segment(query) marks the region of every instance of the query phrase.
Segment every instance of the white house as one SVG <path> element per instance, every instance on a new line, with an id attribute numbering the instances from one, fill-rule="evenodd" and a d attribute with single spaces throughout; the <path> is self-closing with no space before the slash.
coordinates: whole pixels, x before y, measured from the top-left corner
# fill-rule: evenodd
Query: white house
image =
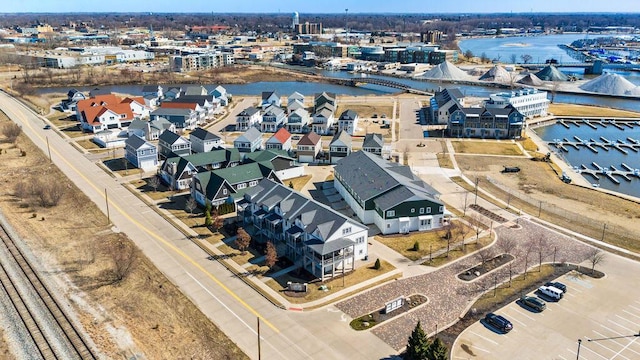
<path id="1" fill-rule="evenodd" d="M 520 113 L 528 118 L 532 118 L 538 116 L 547 116 L 550 102 L 547 98 L 547 92 L 532 88 L 525 88 L 509 92 L 503 92 L 490 95 L 489 100 L 485 101 L 485 106 L 487 109 L 498 108 L 504 108 L 511 104 Z"/>
<path id="2" fill-rule="evenodd" d="M 261 107 L 264 108 L 268 107 L 270 105 L 274 105 L 278 107 L 281 107 L 281 99 L 279 93 L 278 95 L 276 91 L 270 91 L 266 92 L 262 92 L 262 96 Z"/>
<path id="3" fill-rule="evenodd" d="M 324 108 L 313 114 L 312 131 L 322 135 L 327 135 L 331 133 L 332 128 L 334 121 L 334 115 L 332 111 L 328 109 Z"/>
<path id="4" fill-rule="evenodd" d="M 273 136 L 266 141 L 265 146 L 265 150 L 282 150 L 287 151 L 291 150 L 292 145 L 291 144 L 291 134 L 284 128 L 280 128 Z"/>
<path id="5" fill-rule="evenodd" d="M 286 118 L 285 113 L 283 109 L 275 105 L 271 105 L 264 109 L 262 117 L 262 121 L 260 125 L 261 129 L 263 133 L 269 132 L 274 133 L 281 127 L 283 126 Z"/>
<path id="6" fill-rule="evenodd" d="M 236 118 L 236 131 L 245 131 L 250 128 L 255 127 L 259 125 L 262 119 L 259 109 L 252 107 L 248 107 L 239 113 Z"/>
<path id="7" fill-rule="evenodd" d="M 345 130 L 348 134 L 353 136 L 357 129 L 357 125 L 359 117 L 356 111 L 350 110 L 345 110 L 340 116 L 338 120 L 338 132 Z"/>
<path id="8" fill-rule="evenodd" d="M 223 145 L 220 137 L 199 127 L 192 131 L 189 135 L 189 140 L 191 143 L 191 148 L 194 153 L 208 152 L 219 148 Z"/>
<path id="9" fill-rule="evenodd" d="M 304 108 L 300 108 L 290 113 L 287 120 L 287 126 L 288 130 L 292 133 L 303 133 L 308 129 L 311 118 L 308 112 Z"/>

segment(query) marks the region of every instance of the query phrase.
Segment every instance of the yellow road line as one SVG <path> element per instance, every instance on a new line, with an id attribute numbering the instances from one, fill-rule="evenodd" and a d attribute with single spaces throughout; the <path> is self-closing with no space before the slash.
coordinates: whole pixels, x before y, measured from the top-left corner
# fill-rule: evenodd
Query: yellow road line
<path id="1" fill-rule="evenodd" d="M 195 261 L 181 250 L 131 217 L 116 204 L 109 200 L 107 200 L 119 213 L 148 234 L 172 250 L 177 254 L 189 262 L 206 275 L 254 315 L 259 318 L 267 325 L 277 333 L 281 332 L 276 327 L 263 317 L 254 309 L 230 289 L 209 272 L 205 268 Z M 82 178 L 104 198 L 106 197 L 102 189 L 100 189 L 53 147 L 53 152 Z M 23 114 L 20 108 L 17 114 L 25 125 L 30 128 L 39 139 L 44 142 L 46 141 L 31 125 L 28 120 Z"/>

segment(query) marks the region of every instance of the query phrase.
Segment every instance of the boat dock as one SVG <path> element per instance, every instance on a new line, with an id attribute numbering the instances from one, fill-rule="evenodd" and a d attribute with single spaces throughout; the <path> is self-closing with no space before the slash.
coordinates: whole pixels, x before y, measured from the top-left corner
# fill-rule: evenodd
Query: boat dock
<path id="1" fill-rule="evenodd" d="M 577 136 L 573 136 L 575 141 L 571 141 L 567 138 L 559 139 L 554 139 L 550 144 L 563 151 L 568 152 L 567 147 L 572 147 L 577 150 L 580 150 L 580 147 L 584 147 L 595 153 L 599 152 L 598 148 L 608 151 L 611 149 L 615 149 L 628 156 L 630 150 L 637 153 L 640 152 L 640 141 L 629 137 L 625 141 L 620 139 L 613 141 L 601 136 L 599 141 L 593 139 L 585 140 L 582 139 Z"/>
<path id="2" fill-rule="evenodd" d="M 598 175 L 602 175 L 606 177 L 611 181 L 616 184 L 621 184 L 617 177 L 620 177 L 626 181 L 631 182 L 633 177 L 640 179 L 640 169 L 634 169 L 627 165 L 623 163 L 621 165 L 622 169 L 618 169 L 618 168 L 612 165 L 607 168 L 604 168 L 596 163 L 592 162 L 592 169 L 583 164 L 578 168 L 574 169 L 577 173 L 591 175 L 595 180 L 600 180 Z"/>
<path id="3" fill-rule="evenodd" d="M 636 126 L 640 126 L 640 121 L 636 120 L 624 119 L 625 120 L 617 119 L 596 119 L 593 118 L 589 119 L 560 119 L 555 122 L 563 126 L 568 129 L 570 129 L 572 125 L 579 127 L 583 124 L 595 130 L 599 128 L 597 125 L 601 126 L 603 128 L 607 128 L 608 126 L 612 126 L 624 131 L 627 127 L 632 129 Z"/>

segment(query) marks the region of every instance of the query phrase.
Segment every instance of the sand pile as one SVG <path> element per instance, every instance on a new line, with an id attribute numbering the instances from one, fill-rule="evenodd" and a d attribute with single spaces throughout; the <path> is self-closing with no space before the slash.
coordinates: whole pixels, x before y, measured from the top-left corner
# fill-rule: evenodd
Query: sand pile
<path id="1" fill-rule="evenodd" d="M 422 75 L 423 78 L 432 79 L 437 79 L 457 81 L 464 81 L 471 80 L 471 77 L 464 71 L 458 68 L 449 61 L 445 61 L 426 72 Z"/>
<path id="2" fill-rule="evenodd" d="M 580 86 L 581 89 L 587 91 L 597 93 L 615 95 L 640 95 L 640 88 L 625 78 L 618 74 L 606 73 Z"/>
<path id="3" fill-rule="evenodd" d="M 479 78 L 479 80 L 489 81 L 498 83 L 509 84 L 511 81 L 511 74 L 503 67 L 499 65 L 496 65 Z"/>
<path id="4" fill-rule="evenodd" d="M 540 71 L 535 74 L 538 78 L 544 81 L 568 81 L 568 76 L 560 71 L 553 65 L 548 65 Z"/>
<path id="5" fill-rule="evenodd" d="M 531 86 L 539 86 L 543 85 L 543 81 L 534 74 L 530 73 L 528 73 L 528 74 L 518 81 L 516 82 L 523 84 Z"/>

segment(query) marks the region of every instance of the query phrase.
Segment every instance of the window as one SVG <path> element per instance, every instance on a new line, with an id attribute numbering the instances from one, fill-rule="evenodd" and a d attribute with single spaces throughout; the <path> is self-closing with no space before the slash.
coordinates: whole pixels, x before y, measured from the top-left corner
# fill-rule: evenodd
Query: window
<path id="1" fill-rule="evenodd" d="M 439 208 L 439 212 L 442 212 L 440 213 L 444 212 L 444 206 L 440 206 Z"/>
<path id="2" fill-rule="evenodd" d="M 387 224 L 387 228 L 390 228 L 391 225 L 389 224 Z"/>
<path id="3" fill-rule="evenodd" d="M 386 216 L 388 217 L 392 217 L 395 216 L 395 212 L 394 210 L 390 210 L 386 212 Z"/>
<path id="4" fill-rule="evenodd" d="M 352 227 L 346 227 L 348 228 L 344 228 L 342 231 L 342 234 L 345 235 L 350 234 L 352 229 L 350 228 Z"/>
<path id="5" fill-rule="evenodd" d="M 222 195 L 227 195 L 228 193 L 227 189 L 225 189 L 227 188 L 223 189 L 222 193 L 224 194 Z"/>
<path id="6" fill-rule="evenodd" d="M 419 212 L 420 214 L 424 214 L 425 210 L 424 208 L 420 208 Z"/>
<path id="7" fill-rule="evenodd" d="M 241 183 L 237 185 L 237 189 L 243 189 L 247 187 L 247 184 L 245 183 Z"/>
<path id="8" fill-rule="evenodd" d="M 411 213 L 415 213 L 415 208 L 412 208 L 411 211 Z"/>
<path id="9" fill-rule="evenodd" d="M 365 242 L 365 238 L 364 237 L 360 237 L 356 239 L 356 242 L 359 244 L 361 244 Z"/>
<path id="10" fill-rule="evenodd" d="M 427 207 L 429 208 L 426 208 L 427 212 L 427 214 L 430 214 L 431 212 L 431 207 Z"/>

